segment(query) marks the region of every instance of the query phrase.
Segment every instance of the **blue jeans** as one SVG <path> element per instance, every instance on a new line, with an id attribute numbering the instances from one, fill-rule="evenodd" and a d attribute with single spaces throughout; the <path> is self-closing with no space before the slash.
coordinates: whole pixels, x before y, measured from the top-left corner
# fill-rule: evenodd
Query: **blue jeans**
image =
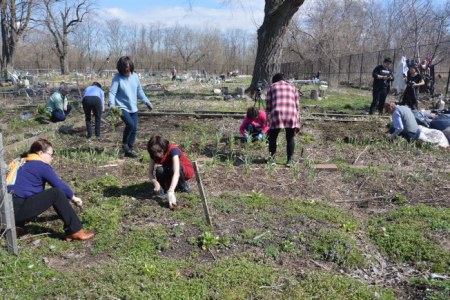
<path id="1" fill-rule="evenodd" d="M 135 142 L 137 129 L 138 118 L 138 114 L 137 112 L 133 113 L 130 113 L 124 110 L 122 110 L 121 120 L 125 123 L 125 128 L 123 134 L 123 138 L 122 142 L 123 144 L 127 144 L 130 148 L 133 148 Z"/>

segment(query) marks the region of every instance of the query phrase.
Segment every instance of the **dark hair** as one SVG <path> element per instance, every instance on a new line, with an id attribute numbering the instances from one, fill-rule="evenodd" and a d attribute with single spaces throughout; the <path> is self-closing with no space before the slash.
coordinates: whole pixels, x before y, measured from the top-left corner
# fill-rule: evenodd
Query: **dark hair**
<path id="1" fill-rule="evenodd" d="M 135 72 L 134 71 L 134 64 L 130 57 L 128 56 L 124 56 L 120 57 L 117 63 L 117 65 L 116 67 L 120 74 L 123 76 L 127 66 L 129 67 L 131 73 Z"/>
<path id="2" fill-rule="evenodd" d="M 279 81 L 284 80 L 284 74 L 282 73 L 276 73 L 272 78 L 272 83 L 275 83 Z"/>
<path id="3" fill-rule="evenodd" d="M 169 141 L 165 139 L 158 135 L 153 135 L 150 139 L 147 144 L 147 150 L 150 156 L 150 158 L 155 159 L 155 154 L 157 153 L 161 153 L 161 152 L 165 154 L 168 150 L 169 145 Z"/>
<path id="4" fill-rule="evenodd" d="M 419 72 L 419 68 L 417 66 L 413 65 L 412 65 L 408 67 L 414 69 L 418 74 Z"/>
<path id="5" fill-rule="evenodd" d="M 30 147 L 29 151 L 22 154 L 21 153 L 21 157 L 25 157 L 29 154 L 37 154 L 39 151 L 46 152 L 52 145 L 48 140 L 41 138 L 32 143 L 32 144 Z"/>
<path id="6" fill-rule="evenodd" d="M 97 82 L 93 82 L 92 86 L 96 86 L 100 88 L 101 89 L 102 88 L 101 84 Z"/>
<path id="7" fill-rule="evenodd" d="M 70 90 L 69 86 L 67 85 L 69 84 L 63 83 L 62 82 L 59 88 L 59 92 L 65 96 L 65 95 L 69 94 Z"/>
<path id="8" fill-rule="evenodd" d="M 384 63 L 392 63 L 392 62 L 391 58 L 388 57 L 384 58 L 383 64 Z"/>
<path id="9" fill-rule="evenodd" d="M 251 108 L 250 106 L 247 110 L 246 116 L 250 119 L 252 119 L 252 120 L 256 118 L 257 117 L 259 112 L 258 109 L 256 109 L 253 105 Z"/>

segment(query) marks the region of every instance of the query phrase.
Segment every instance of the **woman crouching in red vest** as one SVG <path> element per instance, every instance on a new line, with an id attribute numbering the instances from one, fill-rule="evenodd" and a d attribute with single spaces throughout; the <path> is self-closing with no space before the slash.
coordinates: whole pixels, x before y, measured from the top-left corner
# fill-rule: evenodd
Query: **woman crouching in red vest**
<path id="1" fill-rule="evenodd" d="M 192 178 L 194 174 L 194 170 L 192 164 L 179 147 L 169 143 L 169 141 L 155 134 L 148 142 L 147 147 L 150 156 L 149 171 L 149 178 L 154 186 L 154 191 L 158 193 L 162 197 L 166 192 L 169 203 L 169 206 L 172 210 L 176 204 L 175 190 L 176 191 L 191 193 L 186 181 Z"/>

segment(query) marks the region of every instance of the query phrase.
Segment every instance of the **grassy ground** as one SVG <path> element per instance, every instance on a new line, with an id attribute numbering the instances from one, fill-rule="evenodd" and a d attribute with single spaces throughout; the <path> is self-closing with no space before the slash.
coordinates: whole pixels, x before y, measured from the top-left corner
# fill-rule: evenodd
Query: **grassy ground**
<path id="1" fill-rule="evenodd" d="M 104 119 L 101 142 L 86 143 L 84 129 L 46 133 L 55 146 L 54 168 L 84 201 L 84 209 L 78 213 L 86 229 L 96 231 L 95 239 L 83 242 L 64 242 L 61 223 L 51 210 L 27 225 L 25 234 L 19 238 L 19 257 L 6 253 L 5 247 L 0 247 L 0 291 L 4 299 L 318 299 L 448 299 L 450 295 L 449 280 L 436 279 L 436 275 L 446 278 L 450 275 L 450 211 L 448 179 L 448 151 L 402 141 L 387 143 L 384 137 L 385 120 L 374 118 L 365 123 L 306 123 L 301 134 L 296 137 L 296 161 L 290 169 L 283 167 L 285 142 L 280 135 L 278 165 L 274 166 L 265 162 L 267 151 L 264 143 L 243 144 L 234 137 L 241 120 L 153 117 L 141 118 L 137 141 L 138 160 L 124 159 L 118 149 L 123 125 L 114 117 Z M 179 209 L 172 211 L 167 208 L 167 201 L 153 195 L 147 177 L 148 154 L 144 151 L 146 142 L 153 133 L 160 133 L 183 148 L 191 159 L 198 159 L 202 179 L 209 203 L 213 226 L 207 226 L 201 199 L 195 181 L 190 183 L 193 195 L 178 194 Z M 156 109 L 245 111 L 246 107 L 253 104 L 252 99 L 221 100 L 213 98 L 210 86 L 203 84 L 167 83 L 168 92 L 150 95 Z M 323 101 L 302 100 L 302 105 L 318 105 L 317 111 L 361 112 L 370 102 L 370 93 L 358 90 L 330 90 Z M 9 142 L 19 140 L 38 126 L 35 120 L 19 123 L 13 115 L 3 114 L 1 118 L 11 124 L 5 133 Z M 315 163 L 337 163 L 338 171 L 319 171 L 314 168 Z M 66 126 L 82 120 L 81 112 L 75 110 Z M 229 83 L 229 90 L 249 84 L 246 80 Z M 8 161 L 25 148 L 4 153 Z M 348 167 L 356 160 L 365 167 L 356 169 Z"/>

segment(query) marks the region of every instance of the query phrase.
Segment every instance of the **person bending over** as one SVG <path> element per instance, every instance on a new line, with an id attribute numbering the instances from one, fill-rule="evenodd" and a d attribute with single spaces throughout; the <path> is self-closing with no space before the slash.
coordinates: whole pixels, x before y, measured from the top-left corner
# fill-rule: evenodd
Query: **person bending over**
<path id="1" fill-rule="evenodd" d="M 56 174 L 51 166 L 54 151 L 51 143 L 45 139 L 37 139 L 31 146 L 29 151 L 21 155 L 21 158 L 15 160 L 8 165 L 8 171 L 6 180 L 7 184 L 7 190 L 13 195 L 13 202 L 14 214 L 17 227 L 16 230 L 19 234 L 26 222 L 32 220 L 52 206 L 59 217 L 63 222 L 66 241 L 77 240 L 85 240 L 93 237 L 95 233 L 88 233 L 84 232 L 80 221 L 70 203 L 69 200 L 78 206 L 82 207 L 82 200 L 74 195 L 72 191 Z M 48 189 L 44 189 L 47 182 L 52 188 Z"/>
<path id="2" fill-rule="evenodd" d="M 263 138 L 263 136 L 269 129 L 267 123 L 266 114 L 264 110 L 259 110 L 253 106 L 248 108 L 246 115 L 239 129 L 240 134 L 242 135 L 246 142 L 251 136 L 253 142 L 254 141 L 259 140 L 260 142 Z"/>
<path id="3" fill-rule="evenodd" d="M 175 191 L 190 193 L 189 187 L 186 181 L 192 178 L 194 174 L 193 166 L 191 162 L 179 147 L 172 144 L 167 140 L 157 135 L 151 137 L 147 145 L 147 150 L 150 156 L 149 169 L 149 178 L 154 186 L 154 191 L 158 193 L 162 197 L 166 192 L 169 203 L 169 207 L 172 209 L 175 207 L 176 203 Z"/>
<path id="4" fill-rule="evenodd" d="M 398 105 L 392 102 L 385 103 L 385 108 L 386 112 L 392 114 L 392 126 L 390 127 L 389 134 L 390 132 L 389 138 L 392 142 L 397 136 L 401 136 L 409 141 L 418 139 L 420 134 L 420 130 L 414 115 L 411 110 L 408 106 Z"/>
<path id="5" fill-rule="evenodd" d="M 277 148 L 277 141 L 278 135 L 283 127 L 285 131 L 287 160 L 286 166 L 291 167 L 295 148 L 295 133 L 300 130 L 300 125 L 299 114 L 301 109 L 299 101 L 299 94 L 297 89 L 295 86 L 284 80 L 284 75 L 281 73 L 276 73 L 272 79 L 272 84 L 267 92 L 266 106 L 265 110 L 268 116 L 269 124 L 269 128 L 268 135 L 270 159 L 274 164 L 274 158 Z"/>
<path id="6" fill-rule="evenodd" d="M 84 94 L 82 101 L 83 108 L 85 115 L 86 127 L 87 133 L 87 137 L 89 140 L 92 136 L 92 131 L 91 116 L 94 115 L 95 119 L 95 135 L 97 139 L 100 138 L 100 133 L 102 112 L 104 111 L 104 93 L 101 84 L 95 81 L 93 84 L 85 89 Z"/>

